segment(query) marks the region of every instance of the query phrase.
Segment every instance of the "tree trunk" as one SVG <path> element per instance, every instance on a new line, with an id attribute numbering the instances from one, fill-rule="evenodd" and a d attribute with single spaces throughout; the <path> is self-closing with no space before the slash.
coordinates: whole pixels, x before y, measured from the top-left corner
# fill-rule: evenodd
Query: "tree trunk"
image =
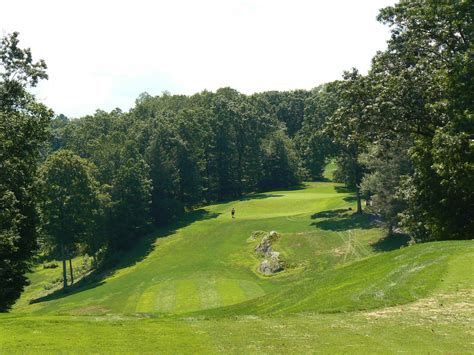
<path id="1" fill-rule="evenodd" d="M 69 262 L 70 271 L 71 281 L 71 286 L 74 282 L 74 278 L 73 273 L 72 261 L 70 257 Z"/>
<path id="2" fill-rule="evenodd" d="M 394 230 L 392 223 L 389 223 L 388 228 L 388 236 L 392 236 L 393 234 L 393 228 Z"/>
<path id="3" fill-rule="evenodd" d="M 358 158 L 358 154 L 354 154 L 352 158 L 352 168 L 354 176 L 354 184 L 356 189 L 357 209 L 356 213 L 358 214 L 362 214 L 362 206 L 360 192 L 361 175 L 360 168 L 357 164 Z"/>
<path id="4" fill-rule="evenodd" d="M 211 186 L 210 167 L 210 163 L 209 159 L 208 154 L 209 153 L 205 152 L 205 158 L 206 184 L 206 189 L 207 187 L 206 194 L 206 200 L 210 200 L 211 198 Z"/>
<path id="5" fill-rule="evenodd" d="M 63 288 L 66 289 L 67 287 L 67 274 L 66 259 L 64 250 L 64 246 L 65 245 L 61 244 L 61 256 L 63 267 Z"/>
<path id="6" fill-rule="evenodd" d="M 238 148 L 238 157 L 237 176 L 237 195 L 238 197 L 242 196 L 242 154 Z"/>
<path id="7" fill-rule="evenodd" d="M 93 261 L 94 269 L 97 269 L 97 254 L 95 251 L 92 256 L 93 256 Z"/>
<path id="8" fill-rule="evenodd" d="M 356 189 L 357 207 L 357 214 L 362 214 L 362 206 L 361 201 L 360 190 L 359 185 L 356 185 Z"/>

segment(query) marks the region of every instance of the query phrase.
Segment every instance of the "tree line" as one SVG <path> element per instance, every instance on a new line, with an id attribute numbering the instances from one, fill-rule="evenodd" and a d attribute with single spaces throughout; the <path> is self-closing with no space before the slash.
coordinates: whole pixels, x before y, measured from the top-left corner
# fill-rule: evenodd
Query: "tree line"
<path id="1" fill-rule="evenodd" d="M 367 199 L 366 211 L 378 215 L 390 234 L 399 229 L 418 241 L 472 238 L 474 223 L 471 217 L 474 209 L 473 108 L 473 3 L 469 1 L 446 3 L 427 1 L 404 1 L 381 10 L 377 19 L 392 28 L 387 50 L 375 54 L 368 75 L 362 75 L 355 69 L 345 72 L 342 79 L 309 90 L 275 91 L 245 95 L 229 87 L 188 96 L 165 93 L 157 96 L 141 94 L 130 111 L 96 111 L 93 115 L 72 119 L 54 114 L 27 92 L 46 76 L 46 63 L 33 61 L 30 50 L 18 48 L 18 34 L 7 35 L 0 43 L 1 76 L 0 87 L 0 279 L 4 286 L 0 298 L 0 310 L 7 310 L 17 298 L 27 282 L 25 275 L 33 255 L 38 249 L 63 261 L 63 284 L 67 287 L 67 272 L 73 277 L 72 259 L 79 254 L 92 255 L 96 266 L 108 255 L 132 248 L 154 225 L 163 225 L 182 216 L 185 211 L 215 201 L 238 198 L 247 193 L 296 186 L 303 181 L 322 179 L 323 168 L 331 158 L 338 164 L 335 179 L 354 189 L 357 199 L 357 212 L 362 213 L 362 200 Z"/>

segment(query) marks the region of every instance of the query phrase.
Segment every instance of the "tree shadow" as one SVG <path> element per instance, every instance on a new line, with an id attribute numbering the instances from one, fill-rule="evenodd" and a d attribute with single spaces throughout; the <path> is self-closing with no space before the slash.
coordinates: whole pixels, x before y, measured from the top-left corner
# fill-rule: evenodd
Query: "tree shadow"
<path id="1" fill-rule="evenodd" d="M 346 194 L 350 193 L 353 194 L 355 191 L 355 189 L 350 187 L 344 186 L 335 186 L 335 191 L 338 193 L 342 193 Z M 343 198 L 344 201 L 349 202 L 355 202 L 357 199 L 355 195 L 350 195 Z"/>
<path id="2" fill-rule="evenodd" d="M 256 194 L 252 194 L 246 195 L 238 199 L 238 201 L 243 201 L 256 200 L 254 199 L 258 200 L 275 197 L 280 197 L 285 196 L 281 194 L 265 193 L 254 193 Z M 236 200 L 231 200 L 234 201 Z"/>
<path id="3" fill-rule="evenodd" d="M 282 191 L 293 191 L 305 189 L 307 185 L 303 183 L 299 183 L 299 184 L 293 186 L 282 188 L 283 189 L 278 188 L 277 190 Z"/>
<path id="4" fill-rule="evenodd" d="M 350 213 L 346 213 L 336 212 L 332 217 L 319 221 L 311 223 L 311 225 L 324 230 L 339 231 L 344 231 L 350 229 L 369 229 L 373 227 L 373 223 L 370 215 L 364 214 Z M 320 212 L 320 214 L 329 213 L 332 211 L 323 211 L 325 212 Z M 339 211 L 338 209 L 333 211 Z"/>
<path id="5" fill-rule="evenodd" d="M 259 192 L 261 193 L 254 193 L 246 194 L 240 197 L 225 199 L 224 199 L 217 201 L 211 203 L 214 205 L 219 205 L 226 204 L 230 202 L 245 201 L 255 200 L 259 200 L 276 197 L 281 197 L 285 195 L 281 194 L 269 193 L 263 192 Z"/>
<path id="6" fill-rule="evenodd" d="M 65 289 L 59 289 L 45 296 L 31 300 L 29 304 L 44 302 L 58 299 L 101 286 L 106 278 L 112 275 L 119 270 L 136 264 L 145 259 L 155 248 L 155 243 L 158 238 L 163 238 L 175 234 L 178 229 L 185 227 L 195 222 L 210 219 L 216 218 L 221 214 L 207 211 L 206 209 L 199 209 L 185 213 L 181 219 L 166 226 L 158 228 L 141 238 L 134 247 L 129 250 L 122 252 L 117 252 L 109 256 L 103 263 L 100 268 L 87 275 L 73 285 Z"/>
<path id="7" fill-rule="evenodd" d="M 355 196 L 349 196 L 345 197 L 342 199 L 346 202 L 355 202 L 357 201 L 357 197 Z"/>
<path id="8" fill-rule="evenodd" d="M 266 194 L 271 191 L 281 192 L 302 190 L 306 188 L 308 184 L 302 183 L 298 183 L 298 184 L 291 186 L 287 186 L 281 187 L 278 186 L 265 188 L 260 190 L 260 192 L 256 193 L 252 193 L 246 194 L 249 196 L 263 194 L 261 193 Z"/>
<path id="9" fill-rule="evenodd" d="M 355 192 L 355 189 L 345 186 L 335 186 L 335 191 L 338 193 L 351 193 Z"/>
<path id="10" fill-rule="evenodd" d="M 338 216 L 344 213 L 352 210 L 352 208 L 348 208 L 344 209 L 339 209 L 323 211 L 316 213 L 311 216 L 311 219 L 324 218 L 330 218 Z"/>
<path id="11" fill-rule="evenodd" d="M 392 233 L 372 244 L 371 245 L 374 251 L 383 252 L 399 249 L 402 247 L 407 246 L 410 240 L 409 236 L 405 234 L 396 233 Z"/>

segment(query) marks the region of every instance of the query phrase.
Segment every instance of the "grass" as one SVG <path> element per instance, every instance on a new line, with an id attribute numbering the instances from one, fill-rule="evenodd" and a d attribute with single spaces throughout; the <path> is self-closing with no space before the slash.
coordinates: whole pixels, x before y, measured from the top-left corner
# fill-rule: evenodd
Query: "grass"
<path id="1" fill-rule="evenodd" d="M 369 217 L 353 215 L 354 203 L 350 192 L 331 182 L 307 183 L 303 189 L 249 195 L 240 200 L 213 205 L 191 213 L 175 225 L 158 231 L 121 259 L 114 272 L 100 275 L 89 274 L 69 294 L 56 290 L 60 269 L 37 269 L 31 276 L 32 282 L 10 314 L 0 316 L 0 353 L 79 351 L 92 352 L 234 352 L 383 352 L 467 352 L 474 351 L 472 340 L 474 271 L 473 267 L 474 245 L 471 240 L 430 243 L 397 249 L 406 241 L 385 239 L 384 231 L 373 225 Z M 257 269 L 260 258 L 252 252 L 257 241 L 249 242 L 248 237 L 255 230 L 277 230 L 282 236 L 273 246 L 280 252 L 288 267 L 282 273 L 269 277 L 258 274 Z M 232 219 L 230 212 L 234 206 L 237 218 Z"/>

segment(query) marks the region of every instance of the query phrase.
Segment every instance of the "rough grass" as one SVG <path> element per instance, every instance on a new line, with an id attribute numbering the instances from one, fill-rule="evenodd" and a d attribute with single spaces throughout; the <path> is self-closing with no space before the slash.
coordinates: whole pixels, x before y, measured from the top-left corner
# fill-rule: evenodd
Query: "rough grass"
<path id="1" fill-rule="evenodd" d="M 372 224 L 370 217 L 353 215 L 354 203 L 351 193 L 332 182 L 308 183 L 303 189 L 250 195 L 237 201 L 213 205 L 188 214 L 179 224 L 158 231 L 129 253 L 122 256 L 113 273 L 89 275 L 67 294 L 54 288 L 62 270 L 38 268 L 31 276 L 32 283 L 9 315 L 0 316 L 0 353 L 23 352 L 123 352 L 223 352 L 242 353 L 281 352 L 433 352 L 473 352 L 473 275 L 474 245 L 471 240 L 431 243 L 397 249 L 404 241 L 383 240 L 384 232 Z M 274 245 L 288 265 L 285 271 L 271 277 L 262 276 L 256 271 L 260 259 L 253 252 L 254 244 L 247 239 L 256 230 L 276 230 L 282 235 Z M 233 206 L 236 210 L 236 218 L 232 219 L 230 213 Z"/>

